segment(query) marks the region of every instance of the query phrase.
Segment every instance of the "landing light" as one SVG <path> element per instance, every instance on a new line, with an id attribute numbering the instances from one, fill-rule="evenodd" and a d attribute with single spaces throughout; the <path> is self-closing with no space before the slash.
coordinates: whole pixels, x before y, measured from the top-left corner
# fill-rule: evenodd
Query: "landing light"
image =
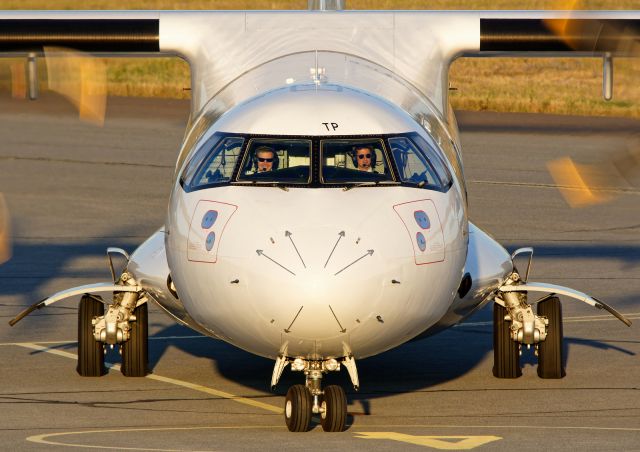
<path id="1" fill-rule="evenodd" d="M 325 370 L 330 371 L 334 371 L 338 369 L 339 368 L 339 364 L 337 360 L 332 358 L 332 359 L 327 360 L 324 362 L 324 366 Z"/>
<path id="2" fill-rule="evenodd" d="M 305 369 L 306 364 L 304 360 L 300 358 L 296 358 L 292 363 L 290 368 L 294 371 L 301 371 Z"/>

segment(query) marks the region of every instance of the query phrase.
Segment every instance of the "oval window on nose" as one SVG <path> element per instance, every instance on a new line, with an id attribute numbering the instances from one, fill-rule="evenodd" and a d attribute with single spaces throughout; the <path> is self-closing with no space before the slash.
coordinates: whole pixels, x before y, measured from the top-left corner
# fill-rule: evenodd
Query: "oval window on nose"
<path id="1" fill-rule="evenodd" d="M 419 249 L 424 252 L 426 248 L 426 240 L 424 236 L 421 232 L 417 232 L 416 237 L 416 239 Z"/>
<path id="2" fill-rule="evenodd" d="M 205 214 L 202 219 L 201 226 L 203 229 L 207 229 L 211 228 L 216 221 L 218 216 L 218 212 L 214 210 L 210 210 L 205 213 Z"/>
<path id="3" fill-rule="evenodd" d="M 418 225 L 423 229 L 429 229 L 431 225 L 430 226 L 430 222 L 429 218 L 425 212 L 421 210 L 414 212 L 414 217 Z"/>
<path id="4" fill-rule="evenodd" d="M 210 232 L 207 237 L 206 240 L 205 246 L 206 246 L 207 251 L 211 251 L 215 243 L 215 232 Z"/>

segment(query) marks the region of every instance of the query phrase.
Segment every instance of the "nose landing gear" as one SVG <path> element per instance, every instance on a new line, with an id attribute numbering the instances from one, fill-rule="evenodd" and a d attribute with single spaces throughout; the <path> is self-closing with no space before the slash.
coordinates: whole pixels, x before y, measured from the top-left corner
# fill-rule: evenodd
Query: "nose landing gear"
<path id="1" fill-rule="evenodd" d="M 291 432 L 303 432 L 309 430 L 313 414 L 320 414 L 320 424 L 325 432 L 339 432 L 344 431 L 347 417 L 347 406 L 346 395 L 343 388 L 337 385 L 329 385 L 322 391 L 321 381 L 324 373 L 339 370 L 340 366 L 336 359 L 331 359 L 324 361 L 308 361 L 298 358 L 291 360 L 279 356 L 275 366 L 272 387 L 276 384 L 285 366 L 291 361 L 293 371 L 304 371 L 306 378 L 306 385 L 299 384 L 290 387 L 286 394 L 284 411 L 286 425 Z M 355 370 L 355 361 L 349 356 L 350 376 L 356 375 Z"/>

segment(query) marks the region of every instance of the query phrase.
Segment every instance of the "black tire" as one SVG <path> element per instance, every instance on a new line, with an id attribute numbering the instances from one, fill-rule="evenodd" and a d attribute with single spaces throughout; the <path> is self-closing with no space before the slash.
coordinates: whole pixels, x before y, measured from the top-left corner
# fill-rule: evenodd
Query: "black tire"
<path id="1" fill-rule="evenodd" d="M 325 388 L 322 406 L 325 410 L 321 414 L 321 425 L 324 431 L 329 432 L 344 432 L 347 413 L 347 404 L 345 392 L 341 386 L 335 385 L 330 385 Z"/>
<path id="2" fill-rule="evenodd" d="M 519 356 L 519 344 L 511 339 L 510 334 L 510 325 L 512 324 L 504 319 L 508 312 L 507 309 L 494 302 L 493 313 L 493 338 L 494 358 L 493 375 L 498 378 L 519 378 L 522 374 Z"/>
<path id="3" fill-rule="evenodd" d="M 80 299 L 78 315 L 78 357 L 77 370 L 78 374 L 84 377 L 97 377 L 106 374 L 105 367 L 104 348 L 103 344 L 94 338 L 92 321 L 94 317 L 100 316 L 104 315 L 104 304 L 86 295 Z"/>
<path id="4" fill-rule="evenodd" d="M 290 432 L 305 432 L 309 430 L 312 413 L 313 399 L 309 390 L 302 384 L 291 386 L 286 394 L 285 405 L 285 422 Z"/>
<path id="5" fill-rule="evenodd" d="M 540 378 L 549 379 L 559 379 L 566 375 L 563 363 L 563 333 L 561 301 L 557 297 L 553 297 L 538 303 L 537 312 L 539 316 L 547 317 L 549 323 L 547 327 L 547 335 L 545 340 L 539 343 L 538 348 L 538 362 L 537 373 Z"/>
<path id="6" fill-rule="evenodd" d="M 122 374 L 128 377 L 145 377 L 148 373 L 148 309 L 146 303 L 137 307 L 134 311 L 136 320 L 130 323 L 131 328 L 129 340 L 121 344 L 122 359 L 121 370 Z"/>

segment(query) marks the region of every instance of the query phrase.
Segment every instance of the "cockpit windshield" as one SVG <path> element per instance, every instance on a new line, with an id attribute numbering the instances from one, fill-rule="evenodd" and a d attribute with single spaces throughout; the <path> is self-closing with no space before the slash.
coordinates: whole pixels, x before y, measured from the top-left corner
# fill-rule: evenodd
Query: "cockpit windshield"
<path id="1" fill-rule="evenodd" d="M 237 180 L 242 181 L 265 182 L 276 182 L 288 184 L 305 184 L 310 182 L 310 161 L 312 141 L 303 139 L 270 139 L 254 138 L 249 141 L 245 154 L 243 165 Z"/>
<path id="2" fill-rule="evenodd" d="M 320 144 L 322 165 L 322 181 L 326 183 L 335 184 L 369 182 L 394 181 L 393 176 L 388 163 L 383 140 L 377 137 L 376 139 L 338 139 L 322 140 Z"/>
<path id="3" fill-rule="evenodd" d="M 341 137 L 275 137 L 217 133 L 206 140 L 198 147 L 186 165 L 180 180 L 184 190 L 191 191 L 227 184 L 326 187 L 381 186 L 400 185 L 446 192 L 453 183 L 453 179 L 440 149 L 429 137 L 425 138 L 416 133 L 358 137 L 349 136 Z"/>

